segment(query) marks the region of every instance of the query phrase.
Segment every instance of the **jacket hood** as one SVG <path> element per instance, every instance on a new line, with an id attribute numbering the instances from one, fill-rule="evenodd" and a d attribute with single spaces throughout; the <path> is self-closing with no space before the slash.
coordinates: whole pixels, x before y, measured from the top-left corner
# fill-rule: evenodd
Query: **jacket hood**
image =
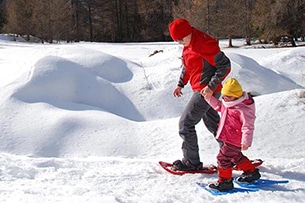
<path id="1" fill-rule="evenodd" d="M 247 105 L 250 105 L 254 103 L 254 101 L 250 94 L 244 91 L 242 96 L 236 100 L 228 102 L 225 102 L 223 99 L 223 105 L 228 108 L 229 108 L 243 102 L 244 103 Z"/>

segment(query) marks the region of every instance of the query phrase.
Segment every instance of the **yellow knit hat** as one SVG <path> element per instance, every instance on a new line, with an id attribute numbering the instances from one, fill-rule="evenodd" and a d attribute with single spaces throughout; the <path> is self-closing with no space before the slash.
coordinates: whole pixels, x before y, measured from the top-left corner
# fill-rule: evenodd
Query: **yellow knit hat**
<path id="1" fill-rule="evenodd" d="M 230 78 L 226 80 L 221 91 L 221 94 L 227 96 L 232 96 L 238 98 L 239 98 L 243 95 L 243 91 L 241 86 L 239 82 L 234 78 Z"/>

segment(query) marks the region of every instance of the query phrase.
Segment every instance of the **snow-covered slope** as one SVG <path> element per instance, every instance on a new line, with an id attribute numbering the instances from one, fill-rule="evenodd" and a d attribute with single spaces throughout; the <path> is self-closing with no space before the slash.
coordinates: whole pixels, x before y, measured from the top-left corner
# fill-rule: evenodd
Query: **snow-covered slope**
<path id="1" fill-rule="evenodd" d="M 289 184 L 273 188 L 267 188 L 256 193 L 227 195 L 222 197 L 214 197 L 197 188 L 195 182 L 211 182 L 217 180 L 217 175 L 196 175 L 174 176 L 163 171 L 157 164 L 157 160 L 172 161 L 181 158 L 181 139 L 178 134 L 178 124 L 179 116 L 191 94 L 191 88 L 185 87 L 183 98 L 174 98 L 172 94 L 180 74 L 180 61 L 181 47 L 174 43 L 128 43 L 122 44 L 100 43 L 87 43 L 46 45 L 11 42 L 0 40 L 1 89 L 0 94 L 0 202 L 172 202 L 241 202 L 245 199 L 255 202 L 304 202 L 305 152 L 304 146 L 305 98 L 302 79 L 296 78 L 297 72 L 305 66 L 303 55 L 305 48 L 273 49 L 223 49 L 232 61 L 232 71 L 229 76 L 239 79 L 245 90 L 258 94 L 255 98 L 257 118 L 253 145 L 245 154 L 251 158 L 260 158 L 265 161 L 261 169 L 262 177 L 273 179 L 289 179 Z M 215 163 L 218 146 L 213 137 L 205 128 L 202 122 L 196 128 L 198 133 L 201 159 L 206 164 Z M 156 50 L 163 50 L 153 56 L 148 56 Z"/>

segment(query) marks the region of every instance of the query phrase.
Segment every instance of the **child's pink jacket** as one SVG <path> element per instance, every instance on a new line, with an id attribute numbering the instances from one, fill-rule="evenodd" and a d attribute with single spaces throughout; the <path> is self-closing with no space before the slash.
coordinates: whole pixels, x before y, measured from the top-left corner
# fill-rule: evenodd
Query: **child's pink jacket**
<path id="1" fill-rule="evenodd" d="M 252 143 L 254 127 L 255 117 L 256 119 L 255 112 L 255 104 L 253 99 L 250 94 L 243 92 L 243 96 L 235 101 L 230 102 L 220 101 L 213 96 L 209 99 L 207 101 L 216 111 L 221 112 L 221 116 L 217 132 L 216 139 L 218 139 L 236 146 L 241 147 L 241 143 L 250 147 Z"/>

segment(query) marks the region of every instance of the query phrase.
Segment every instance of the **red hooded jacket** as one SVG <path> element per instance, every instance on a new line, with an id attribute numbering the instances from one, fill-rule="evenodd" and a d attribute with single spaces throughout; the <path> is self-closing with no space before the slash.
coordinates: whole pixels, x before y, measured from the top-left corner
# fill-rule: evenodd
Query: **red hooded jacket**
<path id="1" fill-rule="evenodd" d="M 203 32 L 193 27 L 191 41 L 189 46 L 184 47 L 182 55 L 184 66 L 180 76 L 178 86 L 183 87 L 190 81 L 193 91 L 199 91 L 208 85 L 214 92 L 220 92 L 222 87 L 221 83 L 224 79 L 229 73 L 231 69 L 230 61 L 220 49 L 217 41 L 210 36 Z"/>

